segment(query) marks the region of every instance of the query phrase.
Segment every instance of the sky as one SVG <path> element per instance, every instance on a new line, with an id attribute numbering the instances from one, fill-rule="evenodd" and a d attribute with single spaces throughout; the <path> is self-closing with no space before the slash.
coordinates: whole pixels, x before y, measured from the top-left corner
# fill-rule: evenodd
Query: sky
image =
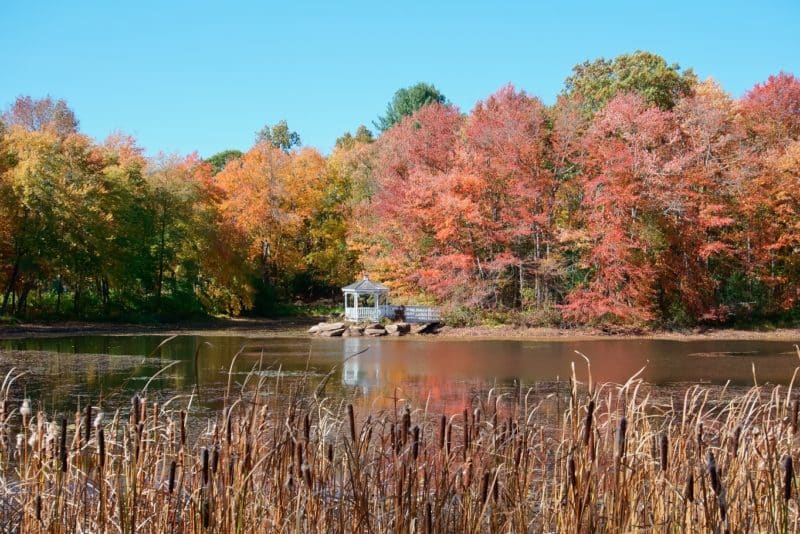
<path id="1" fill-rule="evenodd" d="M 100 140 L 116 130 L 132 134 L 151 155 L 160 151 L 186 154 L 196 151 L 204 158 L 227 148 L 248 149 L 260 128 L 285 118 L 306 144 L 328 153 L 337 137 L 381 116 L 396 90 L 421 81 L 432 83 L 465 112 L 508 82 L 552 104 L 575 63 L 640 50 L 655 52 L 684 68 L 691 67 L 702 79 L 711 76 L 735 97 L 782 70 L 800 76 L 800 0 L 769 1 L 697 0 L 606 2 L 602 1 L 452 2 L 401 2 L 330 0 L 318 2 L 293 1 L 274 3 L 263 0 L 221 2 L 160 0 L 114 1 L 0 0 L 0 108 L 6 109 L 18 95 L 63 97 L 78 116 L 82 131 Z"/>

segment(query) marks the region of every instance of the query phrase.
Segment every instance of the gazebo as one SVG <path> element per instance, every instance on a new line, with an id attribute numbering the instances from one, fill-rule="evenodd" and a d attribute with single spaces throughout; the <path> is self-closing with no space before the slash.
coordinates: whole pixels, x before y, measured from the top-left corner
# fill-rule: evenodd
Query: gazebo
<path id="1" fill-rule="evenodd" d="M 364 275 L 363 279 L 342 288 L 345 300 L 345 320 L 355 322 L 379 321 L 384 318 L 411 323 L 435 323 L 441 320 L 440 311 L 436 308 L 424 306 L 397 306 L 389 304 L 389 288 L 379 283 L 370 280 L 368 276 Z"/>
<path id="2" fill-rule="evenodd" d="M 388 295 L 389 291 L 388 287 L 376 282 L 370 280 L 368 276 L 364 275 L 363 279 L 359 281 L 342 288 L 344 294 L 345 304 L 345 319 L 356 322 L 367 321 L 378 321 L 385 316 L 385 308 L 388 304 Z"/>

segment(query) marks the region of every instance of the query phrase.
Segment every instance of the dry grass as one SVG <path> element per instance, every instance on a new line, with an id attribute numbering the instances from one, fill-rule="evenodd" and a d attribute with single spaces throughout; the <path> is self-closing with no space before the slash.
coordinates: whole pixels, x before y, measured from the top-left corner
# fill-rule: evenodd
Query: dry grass
<path id="1" fill-rule="evenodd" d="M 291 385 L 254 374 L 236 395 L 226 394 L 225 409 L 198 432 L 187 429 L 186 412 L 171 401 L 160 405 L 142 395 L 110 416 L 98 417 L 96 409 L 84 407 L 67 420 L 3 401 L 0 417 L 0 522 L 8 531 L 37 532 L 607 532 L 779 532 L 798 530 L 798 499 L 794 470 L 798 432 L 798 403 L 790 387 L 755 387 L 733 395 L 724 388 L 689 387 L 672 401 L 654 400 L 647 385 L 634 377 L 625 384 L 580 384 L 573 378 L 570 387 L 546 394 L 519 388 L 486 390 L 471 407 L 456 415 L 430 414 L 424 408 L 397 403 L 384 411 L 322 396 L 323 386 L 302 380 Z M 8 395 L 10 374 L 0 394 Z"/>

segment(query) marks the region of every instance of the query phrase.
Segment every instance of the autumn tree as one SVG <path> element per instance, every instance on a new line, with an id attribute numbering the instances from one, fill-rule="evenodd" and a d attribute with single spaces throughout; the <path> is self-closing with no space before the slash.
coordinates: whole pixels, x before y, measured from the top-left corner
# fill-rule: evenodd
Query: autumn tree
<path id="1" fill-rule="evenodd" d="M 233 149 L 229 149 L 217 153 L 205 159 L 205 161 L 211 165 L 213 174 L 217 174 L 222 171 L 229 162 L 235 160 L 240 159 L 243 155 L 242 151 Z"/>
<path id="2" fill-rule="evenodd" d="M 301 145 L 301 139 L 298 133 L 290 129 L 286 120 L 282 120 L 272 126 L 266 126 L 256 134 L 256 143 L 266 142 L 270 144 L 274 147 L 288 153 L 292 149 Z"/>
<path id="3" fill-rule="evenodd" d="M 574 66 L 572 75 L 566 79 L 564 93 L 571 96 L 580 96 L 584 109 L 590 112 L 597 112 L 616 95 L 622 93 L 635 93 L 640 95 L 647 104 L 657 106 L 663 109 L 671 109 L 680 97 L 689 94 L 697 78 L 691 69 L 682 70 L 678 64 L 669 64 L 659 55 L 642 51 L 637 51 L 631 54 L 622 54 L 611 60 L 601 58 Z"/>
<path id="4" fill-rule="evenodd" d="M 49 131 L 60 137 L 65 137 L 70 134 L 78 131 L 78 121 L 73 112 L 64 100 L 53 100 L 50 96 L 40 99 L 34 99 L 29 96 L 20 96 L 15 100 L 14 104 L 0 116 L 0 120 L 8 127 L 15 126 L 20 126 L 29 131 Z"/>

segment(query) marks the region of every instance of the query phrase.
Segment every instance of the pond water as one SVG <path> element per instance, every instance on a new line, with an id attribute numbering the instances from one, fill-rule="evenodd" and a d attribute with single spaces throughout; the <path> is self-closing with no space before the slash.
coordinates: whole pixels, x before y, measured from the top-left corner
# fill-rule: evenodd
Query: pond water
<path id="1" fill-rule="evenodd" d="M 194 404 L 201 412 L 219 408 L 230 370 L 234 389 L 254 370 L 271 380 L 292 380 L 308 369 L 317 382 L 333 369 L 325 392 L 356 393 L 371 402 L 380 402 L 395 396 L 433 402 L 443 410 L 458 410 L 467 403 L 467 398 L 480 387 L 544 384 L 568 378 L 573 361 L 580 381 L 587 378 L 586 363 L 576 350 L 590 358 L 593 380 L 623 382 L 644 367 L 641 378 L 657 387 L 703 383 L 748 386 L 753 384 L 753 365 L 759 383 L 788 384 L 800 361 L 791 341 L 688 341 L 613 339 L 571 341 L 398 339 L 346 338 L 270 338 L 179 336 L 157 349 L 166 336 L 138 336 L 93 336 L 0 340 L 0 373 L 27 371 L 11 388 L 12 400 L 27 396 L 37 400 L 47 409 L 69 410 L 89 399 L 96 405 L 125 405 L 133 394 L 146 386 L 150 397 L 186 399 L 194 390 Z M 169 365 L 169 367 L 147 384 L 151 377 Z"/>

